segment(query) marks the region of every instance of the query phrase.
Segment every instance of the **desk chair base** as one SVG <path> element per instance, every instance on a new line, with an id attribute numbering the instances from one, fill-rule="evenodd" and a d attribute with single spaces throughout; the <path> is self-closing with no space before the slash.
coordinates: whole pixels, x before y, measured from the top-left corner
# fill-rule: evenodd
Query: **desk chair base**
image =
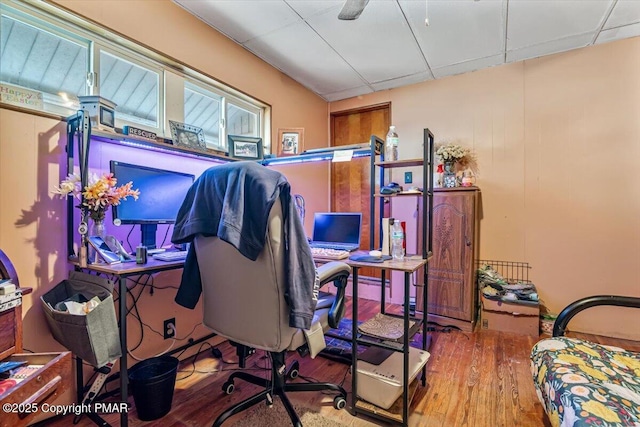
<path id="1" fill-rule="evenodd" d="M 236 372 L 232 374 L 223 386 L 223 391 L 228 394 L 232 393 L 234 388 L 234 379 L 238 378 L 256 385 L 265 387 L 265 390 L 239 403 L 223 412 L 213 423 L 213 427 L 219 427 L 228 418 L 264 401 L 269 405 L 273 404 L 274 395 L 279 396 L 291 420 L 293 427 L 303 427 L 301 422 L 286 394 L 288 392 L 334 390 L 340 394 L 334 398 L 334 408 L 343 409 L 346 405 L 346 391 L 338 385 L 330 383 L 286 383 L 287 377 L 294 377 L 298 375 L 285 375 L 285 352 L 275 353 L 269 352 L 272 368 L 271 380 L 249 374 L 245 372 Z"/>

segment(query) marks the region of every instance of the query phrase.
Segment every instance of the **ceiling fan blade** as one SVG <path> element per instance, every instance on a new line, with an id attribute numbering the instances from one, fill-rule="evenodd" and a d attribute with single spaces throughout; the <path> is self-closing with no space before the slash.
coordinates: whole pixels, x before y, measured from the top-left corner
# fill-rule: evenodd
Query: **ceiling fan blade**
<path id="1" fill-rule="evenodd" d="M 354 20 L 358 18 L 363 11 L 369 0 L 346 0 L 344 5 L 338 16 L 338 19 L 343 20 Z"/>

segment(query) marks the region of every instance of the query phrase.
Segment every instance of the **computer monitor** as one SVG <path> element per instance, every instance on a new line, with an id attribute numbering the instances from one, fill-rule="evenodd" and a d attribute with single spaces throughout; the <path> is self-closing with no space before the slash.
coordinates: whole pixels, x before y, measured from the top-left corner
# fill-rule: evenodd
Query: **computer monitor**
<path id="1" fill-rule="evenodd" d="M 110 161 L 110 169 L 120 185 L 127 183 L 131 180 L 134 189 L 138 189 L 140 193 L 138 200 L 130 198 L 113 207 L 113 220 L 115 224 L 139 224 L 141 228 L 141 235 L 142 244 L 150 248 L 156 248 L 156 232 L 158 224 L 171 224 L 175 223 L 178 211 L 189 189 L 194 182 L 195 176 L 190 174 L 142 166 L 115 161 Z"/>

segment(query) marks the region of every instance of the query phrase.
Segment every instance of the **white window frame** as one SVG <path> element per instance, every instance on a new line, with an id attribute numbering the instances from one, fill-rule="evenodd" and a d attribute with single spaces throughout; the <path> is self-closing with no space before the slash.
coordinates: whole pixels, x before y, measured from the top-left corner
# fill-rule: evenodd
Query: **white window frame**
<path id="1" fill-rule="evenodd" d="M 89 42 L 87 65 L 87 95 L 99 95 L 99 79 L 98 73 L 101 50 L 158 73 L 159 78 L 158 85 L 159 90 L 157 127 L 150 127 L 116 117 L 116 127 L 121 127 L 126 124 L 154 132 L 167 138 L 171 137 L 167 120 L 182 121 L 184 114 L 184 83 L 178 84 L 181 79 L 212 93 L 222 96 L 221 109 L 224 119 L 228 102 L 256 114 L 258 118 L 257 128 L 266 153 L 270 152 L 271 138 L 271 106 L 257 99 L 181 63 L 176 62 L 165 55 L 148 49 L 136 42 L 127 40 L 121 36 L 92 23 L 51 3 L 32 0 L 0 0 L 0 10 L 12 18 L 77 43 Z M 221 120 L 220 141 L 223 147 L 227 146 L 227 135 L 224 120 Z M 75 113 L 80 104 L 74 103 L 72 107 L 64 111 L 53 113 L 65 116 Z M 176 92 L 178 85 L 182 88 L 181 93 Z M 89 85 L 93 77 L 94 86 Z"/>
<path id="2" fill-rule="evenodd" d="M 184 77 L 183 84 L 183 94 L 185 89 L 187 89 L 207 97 L 214 98 L 219 101 L 220 107 L 219 116 L 218 143 L 213 142 L 215 141 L 206 140 L 207 146 L 212 148 L 225 150 L 226 145 L 224 142 L 224 128 L 225 116 L 224 112 L 225 100 L 225 94 L 214 87 L 211 87 L 193 78 Z M 184 98 L 182 112 L 184 118 Z"/>
<path id="3" fill-rule="evenodd" d="M 136 121 L 128 120 L 119 114 L 116 106 L 115 123 L 116 127 L 122 127 L 126 125 L 147 130 L 159 134 L 163 134 L 164 130 L 164 109 L 165 99 L 164 68 L 155 62 L 141 57 L 130 51 L 116 46 L 107 45 L 103 42 L 96 42 L 94 45 L 93 55 L 94 59 L 93 62 L 94 84 L 91 88 L 91 95 L 100 95 L 100 61 L 102 52 L 132 63 L 142 68 L 153 72 L 157 74 L 158 78 L 157 87 L 158 85 L 158 98 L 156 116 L 156 125 L 143 124 Z"/>
<path id="4" fill-rule="evenodd" d="M 92 53 L 94 42 L 84 34 L 75 31 L 65 23 L 59 20 L 44 14 L 36 13 L 28 8 L 17 7 L 13 4 L 8 4 L 3 1 L 0 5 L 0 15 L 5 15 L 10 18 L 23 24 L 53 35 L 74 44 L 75 44 L 87 49 L 87 58 L 86 56 L 87 68 L 85 71 L 85 75 L 91 71 L 92 67 Z M 23 108 L 68 116 L 76 112 L 79 106 L 78 102 L 73 93 L 73 98 L 64 99 L 62 96 L 58 97 L 49 93 L 42 92 L 43 98 L 43 108 L 39 109 L 27 107 Z M 85 78 L 85 95 L 90 94 L 90 89 Z M 30 90 L 34 89 L 22 86 L 18 86 Z"/>

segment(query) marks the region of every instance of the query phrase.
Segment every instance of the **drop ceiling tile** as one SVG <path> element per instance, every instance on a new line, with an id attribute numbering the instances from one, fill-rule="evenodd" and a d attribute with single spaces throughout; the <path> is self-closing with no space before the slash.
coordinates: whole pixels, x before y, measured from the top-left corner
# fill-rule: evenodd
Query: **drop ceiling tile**
<path id="1" fill-rule="evenodd" d="M 460 74 L 494 66 L 500 65 L 504 63 L 504 54 L 499 54 L 488 57 L 477 59 L 460 63 L 432 69 L 434 75 L 436 79 L 448 76 Z"/>
<path id="2" fill-rule="evenodd" d="M 595 44 L 599 44 L 612 41 L 633 37 L 640 36 L 640 23 L 635 24 L 607 30 L 603 30 L 598 36 L 596 40 Z"/>
<path id="3" fill-rule="evenodd" d="M 566 51 L 573 49 L 584 47 L 590 44 L 594 34 L 589 33 L 587 34 L 579 35 L 558 40 L 555 40 L 533 46 L 530 46 L 510 51 L 507 52 L 507 62 L 513 62 Z"/>
<path id="4" fill-rule="evenodd" d="M 322 95 L 323 98 L 330 102 L 336 101 L 349 98 L 374 92 L 372 88 L 368 86 L 359 86 L 361 87 L 353 88 L 341 91 Z"/>
<path id="5" fill-rule="evenodd" d="M 430 0 L 426 8 L 427 2 L 423 1 L 400 0 L 400 4 L 414 33 L 430 67 L 437 68 L 474 59 L 487 57 L 501 53 L 504 48 L 505 20 L 506 1 L 454 1 Z M 425 26 L 425 17 L 428 12 L 429 26 Z"/>
<path id="6" fill-rule="evenodd" d="M 245 47 L 295 80 L 319 94 L 335 92 L 363 85 L 365 83 L 355 71 L 304 22 L 300 22 L 273 32 L 263 37 L 256 38 L 246 43 Z"/>
<path id="7" fill-rule="evenodd" d="M 564 40 L 568 37 L 583 34 L 590 32 L 595 33 L 601 24 L 604 16 L 611 6 L 613 0 L 569 0 L 561 1 L 539 0 L 510 0 L 508 8 L 508 23 L 507 50 L 511 51 L 559 39 Z M 581 46 L 573 46 L 568 48 L 577 47 Z"/>
<path id="8" fill-rule="evenodd" d="M 618 0 L 611 14 L 604 25 L 604 29 L 609 29 L 622 26 L 640 22 L 640 1 L 636 0 Z"/>
<path id="9" fill-rule="evenodd" d="M 292 8 L 304 19 L 319 13 L 328 12 L 326 11 L 332 10 L 336 18 L 345 2 L 344 0 L 285 0 L 288 5 Z"/>
<path id="10" fill-rule="evenodd" d="M 183 0 L 172 0 L 177 4 L 237 42 L 241 44 L 256 37 L 267 34 L 282 27 L 301 21 L 299 16 L 282 0 L 263 0 L 259 1 L 251 0 L 217 1 Z"/>
<path id="11" fill-rule="evenodd" d="M 334 13 L 325 13 L 312 16 L 307 21 L 322 38 L 328 43 L 368 82 L 378 82 L 426 71 L 427 69 L 424 58 L 398 5 L 395 1 L 370 1 L 358 19 L 350 21 L 340 21 Z"/>
<path id="12" fill-rule="evenodd" d="M 418 83 L 429 80 L 434 79 L 433 74 L 429 71 L 393 79 L 381 82 L 371 84 L 372 88 L 377 91 L 380 90 L 384 90 L 407 85 Z"/>

